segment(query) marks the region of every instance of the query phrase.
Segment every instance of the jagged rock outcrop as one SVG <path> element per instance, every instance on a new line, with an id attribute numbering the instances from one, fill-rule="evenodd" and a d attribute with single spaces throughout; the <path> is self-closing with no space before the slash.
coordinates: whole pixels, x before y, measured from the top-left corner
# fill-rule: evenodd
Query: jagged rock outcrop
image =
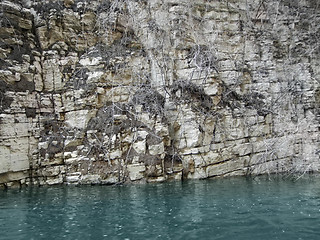
<path id="1" fill-rule="evenodd" d="M 137 181 L 155 182 L 171 179 L 198 179 L 220 176 L 319 171 L 320 70 L 320 5 L 316 0 L 296 1 L 280 1 L 234 0 L 230 1 L 186 0 L 101 0 L 91 1 L 67 0 L 63 1 L 39 0 L 27 1 L 3 0 L 0 5 L 0 186 L 8 186 L 38 184 L 113 184 Z"/>

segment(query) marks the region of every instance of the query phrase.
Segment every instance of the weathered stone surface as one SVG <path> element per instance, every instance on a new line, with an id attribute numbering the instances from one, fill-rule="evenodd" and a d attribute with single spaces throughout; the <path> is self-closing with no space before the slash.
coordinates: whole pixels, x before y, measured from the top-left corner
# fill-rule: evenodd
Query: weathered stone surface
<path id="1" fill-rule="evenodd" d="M 146 171 L 146 167 L 144 165 L 138 164 L 132 164 L 134 165 L 129 165 L 128 164 L 127 169 L 129 173 L 129 177 L 131 181 L 134 181 L 142 179 L 144 176 L 144 172 Z"/>
<path id="2" fill-rule="evenodd" d="M 5 0 L 0 3 L 0 183 L 9 187 L 30 184 L 114 184 L 134 181 L 159 182 L 174 179 L 190 178 L 195 179 L 222 176 L 319 171 L 320 72 L 319 11 L 316 1 L 308 0 L 291 4 L 287 1 L 272 1 L 265 2 L 250 0 L 224 1 L 157 1 L 115 1 L 111 4 L 107 1 L 76 1 L 72 0 L 42 1 L 17 1 Z"/>
<path id="3" fill-rule="evenodd" d="M 161 154 L 160 155 L 164 153 L 164 142 L 160 142 L 162 143 L 156 145 L 152 145 L 148 146 L 149 152 L 152 155 L 157 155 Z"/>

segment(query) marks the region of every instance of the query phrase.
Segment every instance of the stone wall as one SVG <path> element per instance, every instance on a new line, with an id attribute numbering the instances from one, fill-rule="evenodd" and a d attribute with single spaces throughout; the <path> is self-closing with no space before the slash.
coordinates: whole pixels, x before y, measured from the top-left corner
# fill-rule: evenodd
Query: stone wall
<path id="1" fill-rule="evenodd" d="M 156 182 L 174 179 L 199 179 L 222 176 L 266 174 L 283 172 L 287 174 L 319 171 L 320 69 L 320 4 L 315 0 L 270 0 L 266 1 L 250 0 L 112 0 L 81 1 L 77 0 L 39 0 L 27 1 L 3 0 L 0 5 L 0 186 L 68 184 L 114 184 L 137 181 Z"/>

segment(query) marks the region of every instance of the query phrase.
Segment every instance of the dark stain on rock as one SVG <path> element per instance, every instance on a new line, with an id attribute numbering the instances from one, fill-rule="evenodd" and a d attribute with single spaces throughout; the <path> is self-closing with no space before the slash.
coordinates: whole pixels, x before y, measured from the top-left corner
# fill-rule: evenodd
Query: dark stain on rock
<path id="1" fill-rule="evenodd" d="M 10 97 L 6 95 L 6 91 L 10 90 L 9 86 L 8 85 L 5 81 L 1 80 L 0 81 L 0 113 L 4 111 L 6 109 L 8 109 L 13 101 L 13 98 Z"/>
<path id="2" fill-rule="evenodd" d="M 185 80 L 179 80 L 174 83 L 171 87 L 171 91 L 174 97 L 178 99 L 178 100 L 182 100 L 188 103 L 189 103 L 193 104 L 195 109 L 200 110 L 207 112 L 211 110 L 213 106 L 213 103 L 211 97 L 205 93 L 204 88 L 189 81 Z M 176 96 L 176 92 L 180 91 L 180 97 Z"/>
<path id="3" fill-rule="evenodd" d="M 31 92 L 35 90 L 35 86 L 34 82 L 31 82 L 27 80 L 23 77 L 23 74 L 20 81 L 14 83 L 12 87 L 13 91 L 18 92 L 23 92 L 27 91 Z"/>
<path id="4" fill-rule="evenodd" d="M 25 111 L 27 118 L 35 118 L 36 116 L 36 108 L 31 108 L 27 107 L 26 109 L 25 107 Z"/>

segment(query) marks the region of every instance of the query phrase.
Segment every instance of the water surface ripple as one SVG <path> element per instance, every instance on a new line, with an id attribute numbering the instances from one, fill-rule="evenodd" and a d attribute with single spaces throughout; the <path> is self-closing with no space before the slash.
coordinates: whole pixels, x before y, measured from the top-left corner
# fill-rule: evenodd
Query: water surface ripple
<path id="1" fill-rule="evenodd" d="M 0 239 L 107 239 L 240 239 L 319 239 L 320 231 L 320 176 L 313 176 L 297 181 L 278 179 L 267 180 L 263 177 L 253 179 L 235 178 L 198 181 L 174 182 L 158 184 L 143 184 L 119 186 L 80 186 L 38 187 L 15 190 L 0 191 Z"/>

